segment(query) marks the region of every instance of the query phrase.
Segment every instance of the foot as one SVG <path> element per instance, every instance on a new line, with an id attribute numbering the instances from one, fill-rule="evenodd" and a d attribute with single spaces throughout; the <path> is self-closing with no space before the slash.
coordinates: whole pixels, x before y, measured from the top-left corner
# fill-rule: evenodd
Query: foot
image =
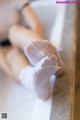
<path id="1" fill-rule="evenodd" d="M 55 55 L 51 54 L 50 54 L 39 61 L 35 67 L 28 67 L 23 70 L 20 75 L 21 83 L 27 87 L 29 88 L 30 87 L 34 88 L 36 94 L 39 98 L 44 100 L 48 99 L 51 95 L 50 82 L 50 80 L 49 82 L 51 76 L 56 73 L 56 70 L 57 72 L 59 68 L 60 69 L 57 64 L 57 59 Z"/>
<path id="2" fill-rule="evenodd" d="M 25 48 L 25 53 L 27 57 L 28 58 L 30 63 L 35 66 L 40 60 L 46 56 L 51 53 L 56 55 L 57 59 L 57 61 L 58 65 L 62 68 L 60 69 L 59 70 L 56 74 L 58 76 L 63 75 L 65 70 L 64 69 L 64 64 L 62 59 L 59 53 L 56 49 L 54 45 L 52 45 L 49 41 L 45 40 L 37 40 L 33 42 L 29 42 L 31 43 Z"/>
<path id="3" fill-rule="evenodd" d="M 57 60 L 56 56 L 52 54 L 50 54 L 45 57 L 46 58 L 41 59 L 41 61 L 36 65 L 35 69 L 36 73 L 35 71 L 35 77 L 33 78 L 35 78 L 33 82 L 34 86 L 34 88 L 38 97 L 44 100 L 48 99 L 51 95 L 52 92 L 50 86 L 50 80 L 51 76 L 55 74 L 60 68 L 59 66 L 58 68 Z"/>

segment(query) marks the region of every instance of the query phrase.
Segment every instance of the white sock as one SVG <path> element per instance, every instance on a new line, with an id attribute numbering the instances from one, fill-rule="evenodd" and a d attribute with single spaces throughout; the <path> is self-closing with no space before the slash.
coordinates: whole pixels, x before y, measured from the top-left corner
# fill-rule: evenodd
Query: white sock
<path id="1" fill-rule="evenodd" d="M 21 83 L 25 86 L 30 89 L 31 88 L 34 92 L 35 90 L 36 95 L 40 98 L 42 99 L 46 99 L 50 97 L 51 93 L 50 84 L 50 78 L 54 73 L 55 75 L 55 73 L 59 68 L 57 64 L 57 60 L 55 56 L 56 55 L 51 54 L 42 59 L 38 63 L 35 67 L 28 67 L 23 69 L 20 75 Z"/>
<path id="2" fill-rule="evenodd" d="M 34 42 L 30 42 L 30 43 L 27 47 L 26 49 L 25 47 L 25 54 L 29 60 L 32 65 L 35 65 L 44 57 L 40 51 L 33 43 Z"/>

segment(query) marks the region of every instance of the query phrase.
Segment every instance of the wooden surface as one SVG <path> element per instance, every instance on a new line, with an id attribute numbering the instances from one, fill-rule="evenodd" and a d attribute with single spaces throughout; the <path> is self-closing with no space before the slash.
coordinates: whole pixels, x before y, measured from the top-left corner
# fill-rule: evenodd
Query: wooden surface
<path id="1" fill-rule="evenodd" d="M 70 120 L 68 119 L 72 120 L 72 114 L 71 114 L 73 109 L 74 97 L 74 78 L 73 80 L 74 76 L 74 55 L 73 57 L 74 53 L 73 47 L 74 41 L 74 24 L 75 10 L 75 6 L 73 5 L 67 5 L 65 20 L 64 31 L 63 31 L 62 48 L 63 50 L 61 54 L 62 54 L 63 59 L 65 63 L 66 72 L 64 76 L 60 78 L 57 78 L 56 82 L 55 87 L 53 98 L 52 108 L 50 120 Z"/>
<path id="2" fill-rule="evenodd" d="M 77 5 L 77 13 L 76 26 L 77 33 L 76 36 L 76 71 L 75 74 L 76 72 L 75 77 L 75 96 L 74 109 L 74 120 L 80 120 L 80 5 Z"/>

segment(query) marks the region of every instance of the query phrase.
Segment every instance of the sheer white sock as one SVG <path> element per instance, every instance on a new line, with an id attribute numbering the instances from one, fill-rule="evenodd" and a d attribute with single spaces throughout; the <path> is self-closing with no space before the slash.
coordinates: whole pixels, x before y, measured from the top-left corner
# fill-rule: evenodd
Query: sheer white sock
<path id="1" fill-rule="evenodd" d="M 30 43 L 27 47 L 26 49 L 25 47 L 25 54 L 29 60 L 32 65 L 36 65 L 44 56 L 40 51 L 34 44 L 31 40 Z"/>
<path id="2" fill-rule="evenodd" d="M 42 99 L 46 99 L 50 97 L 51 93 L 50 84 L 50 77 L 54 74 L 55 74 L 56 71 L 60 69 L 57 64 L 57 59 L 55 55 L 51 54 L 40 60 L 35 67 L 30 67 L 24 68 L 24 71 L 23 69 L 20 75 L 21 83 L 26 86 L 26 87 L 30 89 L 31 88 L 34 92 L 35 90 L 36 95 L 40 98 Z"/>
<path id="3" fill-rule="evenodd" d="M 55 55 L 57 58 L 57 62 L 58 64 L 61 68 L 57 73 L 61 75 L 62 74 L 63 74 L 65 70 L 64 69 L 65 67 L 62 59 L 59 53 L 55 47 L 54 48 L 54 44 L 53 46 L 49 41 L 45 40 L 37 40 L 33 42 L 31 40 L 30 44 L 25 48 L 25 53 L 27 57 L 32 65 L 36 65 L 41 59 L 45 57 L 49 54 L 50 54 L 50 53 Z"/>

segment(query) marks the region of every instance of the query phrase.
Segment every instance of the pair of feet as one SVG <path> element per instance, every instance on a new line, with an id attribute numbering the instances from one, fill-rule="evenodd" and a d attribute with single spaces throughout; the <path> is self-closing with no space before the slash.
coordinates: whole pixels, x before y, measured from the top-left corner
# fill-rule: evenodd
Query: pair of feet
<path id="1" fill-rule="evenodd" d="M 29 88 L 31 87 L 34 92 L 35 90 L 35 93 L 39 98 L 44 100 L 48 99 L 51 95 L 52 93 L 50 85 L 50 80 L 51 76 L 55 74 L 60 68 L 57 63 L 57 57 L 53 54 L 48 54 L 48 55 L 40 60 L 35 66 L 36 67 L 27 67 L 23 69 L 20 75 L 21 83 L 27 87 Z"/>
<path id="2" fill-rule="evenodd" d="M 33 66 L 33 67 L 30 66 L 23 69 L 20 76 L 21 80 L 24 85 L 28 87 L 32 86 L 33 89 L 39 98 L 43 99 L 47 99 L 51 96 L 51 92 L 50 81 L 51 76 L 57 73 L 59 73 L 60 76 L 64 71 L 64 64 L 57 50 L 56 49 L 49 41 L 45 40 L 37 40 L 33 42 L 31 41 L 28 45 L 25 51 L 25 53 L 28 59 Z"/>

